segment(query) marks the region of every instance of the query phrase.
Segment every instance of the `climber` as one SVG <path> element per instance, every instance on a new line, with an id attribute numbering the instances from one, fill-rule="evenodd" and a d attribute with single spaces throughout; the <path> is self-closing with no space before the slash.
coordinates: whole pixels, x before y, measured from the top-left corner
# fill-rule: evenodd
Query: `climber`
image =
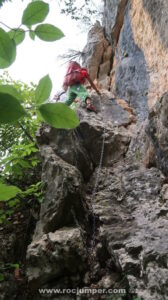
<path id="1" fill-rule="evenodd" d="M 64 85 L 63 85 L 62 89 L 56 93 L 54 97 L 53 96 L 53 101 L 55 101 L 61 103 L 65 103 L 67 99 L 67 91 L 68 87 Z M 73 109 L 77 108 L 76 107 L 76 103 L 77 104 L 79 100 L 77 97 L 72 104 L 71 107 Z"/>
<path id="2" fill-rule="evenodd" d="M 64 82 L 64 86 L 68 87 L 68 97 L 65 103 L 69 106 L 72 104 L 77 97 L 79 98 L 86 103 L 86 106 L 89 111 L 93 111 L 97 113 L 96 107 L 93 105 L 92 100 L 89 95 L 87 90 L 84 86 L 85 80 L 87 79 L 95 91 L 100 95 L 100 92 L 95 85 L 91 79 L 86 69 L 81 67 L 77 62 L 73 61 L 71 61 L 68 66 L 67 72 L 65 76 Z"/>

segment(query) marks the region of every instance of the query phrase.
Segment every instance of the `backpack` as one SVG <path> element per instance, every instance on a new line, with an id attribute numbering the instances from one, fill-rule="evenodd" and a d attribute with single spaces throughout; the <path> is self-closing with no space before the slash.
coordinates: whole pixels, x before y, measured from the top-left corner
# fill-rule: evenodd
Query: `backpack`
<path id="1" fill-rule="evenodd" d="M 66 75 L 65 76 L 64 83 L 66 86 L 70 86 L 74 85 L 78 83 L 80 83 L 84 84 L 85 82 L 86 77 L 84 76 L 82 71 L 87 69 L 82 68 L 77 62 L 72 61 L 72 62 L 69 63 Z"/>

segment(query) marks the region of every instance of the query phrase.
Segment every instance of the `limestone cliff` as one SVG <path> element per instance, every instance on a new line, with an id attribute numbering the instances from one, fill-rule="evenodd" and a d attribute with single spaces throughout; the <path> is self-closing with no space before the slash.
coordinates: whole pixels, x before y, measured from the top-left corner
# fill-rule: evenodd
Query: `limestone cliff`
<path id="1" fill-rule="evenodd" d="M 49 298 L 47 293 L 40 295 L 38 288 L 64 289 L 89 288 L 122 290 L 122 296 L 116 293 L 110 294 L 50 294 L 50 298 L 67 300 L 74 299 L 122 299 L 163 300 L 168 300 L 168 177 L 168 89 L 167 85 L 168 51 L 168 5 L 166 0 L 104 0 L 104 15 L 103 28 L 98 21 L 88 34 L 88 42 L 84 50 L 83 62 L 89 70 L 93 80 L 97 81 L 102 94 L 101 98 L 92 91 L 92 97 L 99 113 L 87 112 L 85 105 L 81 103 L 77 110 L 81 124 L 74 130 L 57 130 L 45 125 L 40 128 L 37 134 L 37 141 L 40 149 L 43 166 L 42 177 L 46 193 L 32 241 L 27 250 L 27 264 L 28 290 L 26 299 L 38 300 Z M 95 191 L 95 180 L 98 185 Z"/>
<path id="2" fill-rule="evenodd" d="M 168 246 L 167 242 L 168 206 L 167 128 L 168 124 L 167 93 L 167 73 L 168 39 L 166 35 L 168 28 L 167 2 L 163 0 L 158 1 L 134 0 L 106 0 L 104 6 L 104 28 L 97 22 L 88 35 L 88 42 L 84 50 L 83 62 L 89 70 L 92 78 L 96 81 L 102 92 L 102 98 L 92 92 L 92 97 L 98 110 L 98 114 L 88 113 L 82 103 L 77 111 L 80 121 L 79 127 L 72 131 L 58 130 L 45 126 L 39 130 L 37 138 L 41 152 L 43 164 L 43 180 L 46 186 L 46 197 L 41 209 L 40 219 L 37 225 L 33 240 L 27 251 L 27 271 L 30 288 L 33 292 L 33 299 L 41 299 L 37 289 L 42 287 L 53 288 L 73 288 L 80 287 L 125 289 L 125 294 L 122 299 L 134 299 L 138 296 L 145 300 L 153 300 L 168 299 Z M 52 295 L 50 299 L 107 299 L 107 295 L 86 295 L 61 297 Z M 98 179 L 98 186 L 93 198 L 92 193 L 96 179 Z M 109 299 L 121 299 L 120 296 L 111 295 Z M 104 158 L 100 169 L 100 162 L 102 153 Z M 104 150 L 102 146 L 102 140 L 105 140 Z M 93 248 L 93 239 L 96 244 Z"/>

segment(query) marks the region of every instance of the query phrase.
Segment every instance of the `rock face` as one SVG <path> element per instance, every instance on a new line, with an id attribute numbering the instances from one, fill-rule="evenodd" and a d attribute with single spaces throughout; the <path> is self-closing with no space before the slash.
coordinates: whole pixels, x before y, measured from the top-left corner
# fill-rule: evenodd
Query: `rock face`
<path id="1" fill-rule="evenodd" d="M 147 66 L 150 78 L 150 85 L 148 93 L 148 100 L 150 108 L 158 100 L 167 89 L 168 77 L 167 71 L 168 65 L 168 38 L 167 34 L 168 30 L 168 13 L 167 15 L 168 4 L 166 0 L 158 1 L 154 1 L 142 0 L 140 1 L 131 1 L 131 5 L 130 14 L 132 25 L 133 33 L 136 43 L 141 49 L 143 51 Z"/>
<path id="2" fill-rule="evenodd" d="M 152 144 L 156 162 L 158 168 L 162 170 L 162 171 L 167 177 L 168 173 L 168 167 L 167 163 L 168 155 L 168 93 L 164 93 L 162 97 L 156 104 L 150 112 L 148 122 L 146 129 L 146 133 L 147 133 L 150 139 Z"/>
<path id="3" fill-rule="evenodd" d="M 162 299 L 167 293 L 167 269 L 168 247 L 166 241 L 168 237 L 167 230 L 168 223 L 167 212 L 168 190 L 166 178 L 157 168 L 146 169 L 143 165 L 143 157 L 138 156 L 137 149 L 144 154 L 144 140 L 145 130 L 139 137 L 141 141 L 136 149 L 134 149 L 135 139 L 138 134 L 138 128 L 141 124 L 132 121 L 132 114 L 122 106 L 123 102 L 118 102 L 110 96 L 109 92 L 103 91 L 102 96 L 102 103 L 100 107 L 100 100 L 94 93 L 92 96 L 99 111 L 97 115 L 93 113 L 88 113 L 82 103 L 77 112 L 80 119 L 80 125 L 75 131 L 59 130 L 44 126 L 40 130 L 37 137 L 41 151 L 43 163 L 43 181 L 46 185 L 46 195 L 41 210 L 40 220 L 37 225 L 33 240 L 27 250 L 27 271 L 29 286 L 32 291 L 34 299 L 38 299 L 37 288 L 73 287 L 92 287 L 93 282 L 97 288 L 108 286 L 108 288 L 123 288 L 125 292 L 136 293 L 144 299 Z M 98 189 L 94 199 L 93 207 L 96 221 L 96 245 L 94 255 L 94 261 L 90 260 L 92 256 L 89 249 L 92 243 L 93 221 L 91 195 L 95 182 L 98 170 L 104 126 L 106 127 L 103 165 L 98 180 Z M 80 162 L 74 164 L 73 152 L 68 158 L 64 149 L 72 149 L 72 140 L 76 153 L 76 157 L 80 157 L 81 153 L 85 153 L 84 157 L 88 159 L 87 163 L 90 168 L 90 177 L 86 177 L 84 169 L 79 167 Z M 121 278 L 121 273 L 125 273 L 125 281 Z M 66 140 L 61 144 L 61 137 Z M 74 133 L 78 138 L 74 139 Z M 106 298 L 102 295 L 102 299 Z"/>
<path id="4" fill-rule="evenodd" d="M 167 215 L 168 209 L 166 202 L 162 197 L 163 191 L 168 187 L 164 183 L 165 178 L 157 169 L 153 168 L 146 170 L 141 169 L 137 163 L 128 164 L 125 160 L 124 165 L 118 165 L 112 169 L 104 168 L 101 173 L 99 191 L 95 198 L 95 212 L 99 217 L 101 224 L 100 229 L 100 239 L 105 239 L 109 253 L 114 257 L 116 264 L 120 265 L 121 269 L 126 275 L 129 282 L 130 290 L 136 290 L 139 296 L 143 297 L 143 299 L 161 299 L 168 293 L 167 286 L 167 253 L 168 249 L 165 241 L 168 237 L 165 225 L 168 223 Z"/>
<path id="5" fill-rule="evenodd" d="M 108 75 L 110 75 L 110 72 L 112 64 L 112 60 L 113 54 L 112 47 L 109 42 L 105 37 L 104 30 L 98 21 L 96 23 L 90 31 L 89 30 L 88 37 L 88 41 L 86 46 L 83 51 L 83 63 L 87 68 L 89 71 L 90 76 L 92 80 L 98 79 L 105 88 L 108 88 L 109 84 Z"/>
<path id="6" fill-rule="evenodd" d="M 167 165 L 168 151 L 167 129 L 168 125 L 168 94 L 166 90 L 167 76 L 165 72 L 167 61 L 167 1 L 129 0 L 106 0 L 104 14 L 104 29 L 97 23 L 89 33 L 87 45 L 84 50 L 84 61 L 90 72 L 92 79 L 98 80 L 103 87 L 101 98 L 93 92 L 92 97 L 99 113 L 88 112 L 84 104 L 80 104 L 77 110 L 77 114 L 80 120 L 80 125 L 74 130 L 56 130 L 44 124 L 39 130 L 36 138 L 40 148 L 43 166 L 42 179 L 46 190 L 44 202 L 41 207 L 40 219 L 37 224 L 33 239 L 27 250 L 27 273 L 31 299 L 35 300 L 42 299 L 38 292 L 38 288 L 101 288 L 122 289 L 124 294 L 123 299 L 134 299 L 139 296 L 143 300 L 168 300 L 168 230 L 168 169 Z M 52 295 L 50 299 L 107 299 L 107 295 L 92 295 L 67 295 L 63 298 L 58 295 Z M 158 75 L 160 78 L 153 92 L 153 85 Z M 104 83 L 108 77 L 108 86 Z"/>
<path id="7" fill-rule="evenodd" d="M 92 96 L 99 112 L 96 116 L 94 113 L 88 113 L 83 105 L 78 109 L 77 113 L 80 119 L 80 126 L 74 130 L 57 130 L 45 125 L 41 127 L 37 135 L 37 139 L 41 152 L 43 167 L 42 179 L 46 190 L 45 200 L 41 207 L 40 219 L 37 224 L 33 240 L 27 251 L 27 272 L 30 288 L 34 290 L 45 286 L 51 287 L 50 281 L 55 285 L 57 280 L 65 282 L 65 288 L 71 285 L 84 287 L 85 284 L 91 284 L 91 273 L 88 280 L 86 280 L 89 267 L 89 263 L 92 229 L 93 216 L 91 210 L 90 193 L 92 189 L 92 184 L 90 187 L 90 179 L 99 164 L 103 135 L 105 133 L 105 140 L 103 166 L 108 168 L 116 161 L 123 158 L 128 150 L 131 137 L 131 133 L 125 128 L 133 122 L 134 118 L 131 112 L 126 110 L 113 99 L 108 92 L 104 91 L 101 102 L 99 98 L 94 93 Z M 97 267 L 94 265 L 95 272 L 92 276 L 99 281 L 103 280 L 103 275 L 108 275 L 101 269 L 107 262 L 102 262 L 103 266 L 97 261 Z M 120 278 L 118 271 L 115 271 L 113 283 Z M 99 247 L 103 250 L 104 244 L 100 242 Z M 108 257 L 107 249 L 100 256 L 106 255 Z M 68 155 L 66 149 L 71 149 Z M 67 276 L 71 276 L 69 280 L 66 280 Z M 41 262 L 44 268 L 40 267 Z M 106 126 L 106 132 L 103 131 Z M 88 170 L 86 174 L 86 166 Z"/>
<path id="8" fill-rule="evenodd" d="M 107 0 L 103 2 L 105 2 L 104 9 L 104 19 L 103 17 L 104 24 L 106 31 L 105 31 L 107 36 L 111 43 L 115 46 L 117 45 L 121 29 L 123 25 L 123 23 L 125 12 L 125 8 L 128 1 L 129 0 Z"/>
<path id="9" fill-rule="evenodd" d="M 155 1 L 141 0 L 136 1 L 130 0 L 131 1 L 105 0 L 104 19 L 104 24 L 107 37 L 113 45 L 117 46 L 120 56 L 121 64 L 127 65 L 127 69 L 125 71 L 127 78 L 122 78 L 123 83 L 127 84 L 128 76 L 129 74 L 129 80 L 131 90 L 136 90 L 139 86 L 138 81 L 136 85 L 134 79 L 132 85 L 132 77 L 138 77 L 145 85 L 140 88 L 141 97 L 140 101 L 142 101 L 142 89 L 144 89 L 144 97 L 146 93 L 149 106 L 151 108 L 167 89 L 168 77 L 167 73 L 168 63 L 168 38 L 167 34 L 168 28 L 168 18 L 167 11 L 168 5 L 166 0 Z M 116 51 L 116 57 L 115 68 L 119 63 Z M 134 68 L 133 75 L 129 67 L 129 66 Z M 115 81 L 115 78 L 113 78 L 113 85 Z M 136 72 L 138 66 L 139 72 Z M 137 59 L 140 60 L 138 64 Z M 116 80 L 118 76 L 116 75 Z M 122 88 L 122 93 L 124 92 Z"/>
<path id="10" fill-rule="evenodd" d="M 69 228 L 63 228 L 53 233 L 49 233 L 48 235 L 43 235 L 40 241 L 35 241 L 28 247 L 28 251 L 27 262 L 29 266 L 27 272 L 30 284 L 32 288 L 34 287 L 36 288 L 41 286 L 47 282 L 63 277 L 67 278 L 70 273 L 73 278 L 74 275 L 74 282 L 77 286 L 80 282 L 79 273 L 82 277 L 82 273 L 87 270 L 86 250 L 83 246 L 83 243 L 79 229 Z M 41 268 L 36 267 L 41 264 Z"/>

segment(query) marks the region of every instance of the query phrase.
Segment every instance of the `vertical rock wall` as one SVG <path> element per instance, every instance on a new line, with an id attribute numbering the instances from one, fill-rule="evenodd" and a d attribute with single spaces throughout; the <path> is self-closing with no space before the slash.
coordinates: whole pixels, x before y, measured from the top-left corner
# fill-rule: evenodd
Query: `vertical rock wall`
<path id="1" fill-rule="evenodd" d="M 150 79 L 150 83 L 148 96 L 149 106 L 152 107 L 154 103 L 158 100 L 167 89 L 168 83 L 168 13 L 167 15 L 168 7 L 168 2 L 165 0 L 155 1 L 141 0 L 136 1 L 131 1 L 131 6 L 130 13 L 133 32 L 134 37 L 137 44 L 141 49 L 143 51 L 147 66 L 149 74 Z"/>
<path id="2" fill-rule="evenodd" d="M 116 96 L 126 99 L 129 103 L 130 100 L 137 111 L 140 102 L 144 108 L 143 117 L 141 112 L 140 118 L 146 118 L 148 112 L 148 107 L 151 108 L 167 89 L 168 81 L 168 17 L 167 13 L 168 5 L 166 0 L 155 1 L 141 0 L 133 1 L 129 0 L 106 0 L 104 6 L 103 28 L 100 24 L 93 27 L 88 36 L 88 42 L 86 48 L 86 54 L 84 57 L 84 61 L 91 73 L 92 79 L 98 79 L 102 86 L 114 92 Z M 105 52 L 107 52 L 108 59 L 104 59 L 103 55 L 106 56 Z"/>
<path id="3" fill-rule="evenodd" d="M 42 178 L 46 188 L 45 200 L 41 208 L 40 219 L 37 224 L 33 240 L 27 250 L 27 273 L 29 285 L 34 300 L 42 299 L 38 292 L 38 287 L 49 288 L 108 288 L 123 289 L 125 293 L 122 299 L 129 300 L 135 299 L 138 295 L 143 300 L 168 300 L 168 295 L 168 235 L 167 231 L 168 223 L 168 181 L 167 152 L 168 146 L 167 135 L 168 117 L 166 85 L 167 81 L 166 67 L 167 61 L 167 2 L 151 0 L 106 0 L 104 14 L 104 28 L 97 22 L 88 34 L 88 42 L 84 50 L 84 63 L 89 70 L 92 78 L 98 81 L 102 94 L 101 98 L 92 92 L 92 97 L 99 113 L 87 112 L 84 103 L 80 104 L 77 111 L 80 121 L 79 127 L 75 131 L 57 130 L 44 125 L 39 131 L 37 136 L 43 163 L 43 171 Z M 52 295 L 50 299 L 108 299 L 106 295 L 88 295 L 82 296 L 68 295 L 64 298 Z M 101 171 L 99 168 L 103 137 L 105 138 L 103 161 Z M 92 203 L 92 195 L 95 185 L 95 180 L 99 184 Z M 155 106 L 154 102 L 165 92 Z M 120 299 L 120 295 L 116 296 L 111 295 L 115 299 Z M 95 240 L 94 252 L 92 247 Z"/>

